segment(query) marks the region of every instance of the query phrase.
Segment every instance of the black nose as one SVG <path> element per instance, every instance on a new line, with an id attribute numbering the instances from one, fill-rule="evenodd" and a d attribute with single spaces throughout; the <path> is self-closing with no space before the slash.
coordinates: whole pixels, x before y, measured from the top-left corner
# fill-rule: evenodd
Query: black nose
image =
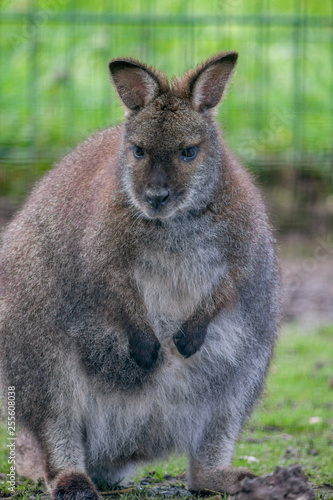
<path id="1" fill-rule="evenodd" d="M 170 192 L 168 189 L 162 188 L 153 188 L 146 191 L 146 199 L 149 204 L 155 209 L 159 209 L 161 206 L 165 205 L 168 200 L 170 196 Z"/>

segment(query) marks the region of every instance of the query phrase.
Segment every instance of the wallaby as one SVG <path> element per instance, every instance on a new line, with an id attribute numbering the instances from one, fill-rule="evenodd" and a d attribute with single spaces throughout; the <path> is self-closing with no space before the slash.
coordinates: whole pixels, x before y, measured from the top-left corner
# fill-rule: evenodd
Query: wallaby
<path id="1" fill-rule="evenodd" d="M 9 387 L 15 387 L 17 423 L 38 456 L 29 464 L 29 453 L 18 458 L 19 472 L 34 478 L 43 475 L 50 492 L 56 500 L 98 499 L 96 485 L 115 482 L 124 476 L 129 465 L 166 455 L 173 450 L 189 455 L 188 488 L 193 491 L 208 489 L 235 494 L 248 471 L 231 467 L 236 440 L 262 390 L 278 327 L 280 282 L 272 235 L 261 196 L 245 169 L 237 162 L 223 140 L 214 112 L 224 95 L 238 56 L 237 51 L 219 54 L 170 83 L 164 74 L 133 59 L 115 59 L 109 64 L 111 79 L 126 110 L 126 123 L 96 133 L 70 153 L 38 183 L 28 201 L 3 234 L 0 261 L 1 328 L 0 335 L 1 376 L 4 398 Z"/>

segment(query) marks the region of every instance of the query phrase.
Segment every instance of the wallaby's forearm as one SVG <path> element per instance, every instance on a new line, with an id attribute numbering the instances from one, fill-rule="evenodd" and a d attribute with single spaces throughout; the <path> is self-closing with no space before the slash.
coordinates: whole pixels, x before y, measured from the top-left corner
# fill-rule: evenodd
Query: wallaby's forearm
<path id="1" fill-rule="evenodd" d="M 194 312 L 181 326 L 173 338 L 179 352 L 186 358 L 190 357 L 199 350 L 205 340 L 208 325 L 223 308 L 226 310 L 232 307 L 236 300 L 237 295 L 236 282 L 232 277 L 232 273 L 228 272 L 217 289 L 198 306 Z"/>

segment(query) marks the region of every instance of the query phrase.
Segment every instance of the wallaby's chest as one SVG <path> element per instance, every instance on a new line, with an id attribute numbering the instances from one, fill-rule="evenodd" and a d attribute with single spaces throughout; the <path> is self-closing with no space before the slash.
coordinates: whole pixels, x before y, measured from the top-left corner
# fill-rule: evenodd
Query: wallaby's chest
<path id="1" fill-rule="evenodd" d="M 135 268 L 135 281 L 142 295 L 151 321 L 156 325 L 161 322 L 171 324 L 183 321 L 190 316 L 203 299 L 209 295 L 221 280 L 226 271 L 227 265 L 223 253 L 223 248 L 212 231 L 192 231 L 185 227 L 180 227 L 176 232 L 166 231 L 158 237 L 146 244 L 136 261 Z"/>

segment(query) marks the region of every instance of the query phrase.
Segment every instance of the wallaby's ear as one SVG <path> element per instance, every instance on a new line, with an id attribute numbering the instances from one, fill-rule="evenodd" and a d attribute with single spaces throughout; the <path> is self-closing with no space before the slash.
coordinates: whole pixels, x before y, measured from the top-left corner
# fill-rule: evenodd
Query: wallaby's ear
<path id="1" fill-rule="evenodd" d="M 161 93 L 165 91 L 169 88 L 168 82 L 164 74 L 147 67 L 136 61 L 129 59 L 116 59 L 108 63 L 112 81 L 122 101 L 129 110 L 138 111 L 147 105 Z"/>
<path id="2" fill-rule="evenodd" d="M 238 56 L 238 52 L 222 53 L 196 68 L 188 74 L 189 79 L 188 81 L 190 97 L 193 108 L 200 112 L 215 107 L 222 99 L 226 91 L 227 85 L 231 78 L 235 67 Z"/>

